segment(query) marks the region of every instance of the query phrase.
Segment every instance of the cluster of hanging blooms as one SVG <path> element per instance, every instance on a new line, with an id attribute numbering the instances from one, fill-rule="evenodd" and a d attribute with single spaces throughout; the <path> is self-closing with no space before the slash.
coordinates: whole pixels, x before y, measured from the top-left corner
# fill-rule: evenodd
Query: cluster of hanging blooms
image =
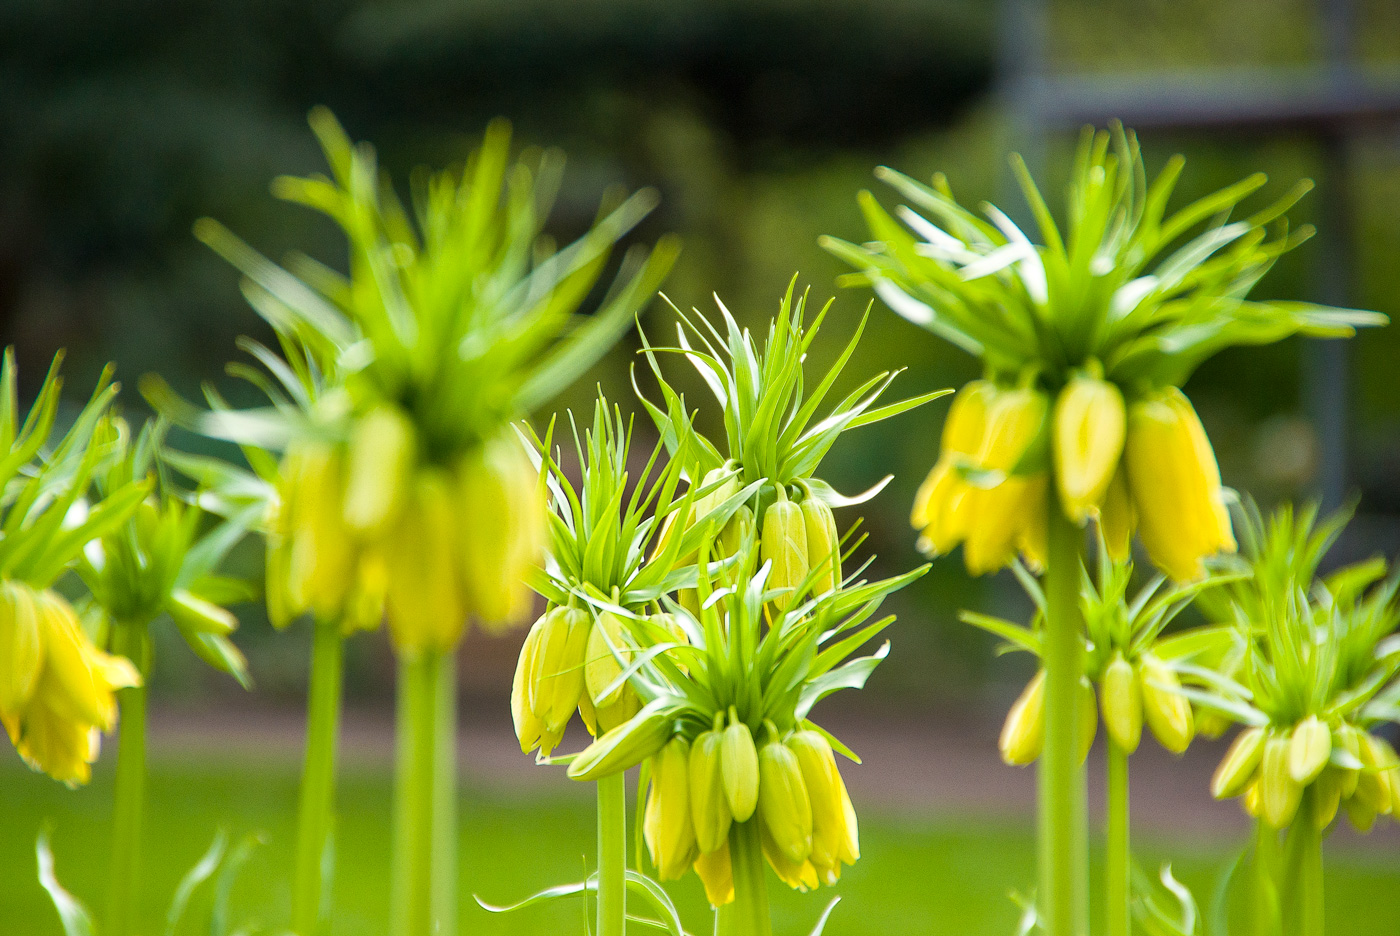
<path id="1" fill-rule="evenodd" d="M 1367 832 L 1378 817 L 1400 810 L 1400 760 L 1389 743 L 1373 732 L 1383 724 L 1400 722 L 1400 653 L 1393 636 L 1400 619 L 1400 577 L 1388 576 L 1386 562 L 1379 557 L 1342 568 L 1321 579 L 1316 576 L 1320 561 L 1350 517 L 1345 511 L 1319 521 L 1316 506 L 1297 511 L 1285 505 L 1265 520 L 1250 503 L 1246 515 L 1246 551 L 1254 574 L 1206 596 L 1205 606 L 1221 621 L 1222 663 L 1209 673 L 1200 701 L 1244 725 L 1211 779 L 1211 791 L 1218 799 L 1242 797 L 1245 810 L 1279 830 L 1303 820 L 1325 830 L 1342 806 L 1356 828 Z"/>
<path id="2" fill-rule="evenodd" d="M 1136 752 L 1145 726 L 1166 750 L 1181 755 L 1198 732 L 1196 714 L 1183 689 L 1177 667 L 1200 656 L 1202 644 L 1219 635 L 1194 629 L 1163 636 L 1164 631 L 1204 588 L 1235 581 L 1240 575 L 1223 573 L 1189 584 L 1168 584 L 1163 576 L 1154 577 L 1134 595 L 1128 594 L 1134 567 L 1132 561 L 1115 559 L 1101 540 L 1097 565 L 1097 585 L 1086 574 L 1079 599 L 1085 622 L 1085 666 L 1079 699 L 1081 760 L 1088 756 L 1100 719 L 1111 738 L 1126 755 Z M 1020 767 L 1039 758 L 1044 742 L 1044 672 L 1043 668 L 1033 677 L 1009 711 L 998 743 L 1004 762 Z M 979 612 L 963 611 L 961 619 L 1003 639 L 1007 650 L 1030 652 L 1038 657 L 1042 651 L 1045 595 L 1041 585 L 1018 565 L 1014 568 L 1038 610 L 1029 627 Z"/>
<path id="3" fill-rule="evenodd" d="M 244 294 L 277 331 L 283 354 L 244 342 L 278 380 L 257 379 L 275 404 L 264 410 L 230 411 L 211 397 L 212 412 L 198 414 L 156 383 L 145 388 L 160 408 L 209 435 L 283 453 L 278 468 L 261 472 L 275 487 L 268 508 L 270 604 L 279 623 L 306 612 L 343 622 L 346 630 L 376 626 L 386 616 L 396 649 L 407 655 L 455 648 L 470 618 L 493 631 L 521 622 L 531 605 L 526 573 L 540 562 L 545 544 L 544 488 L 510 422 L 529 413 L 570 383 L 614 342 L 673 262 L 677 248 L 669 239 L 649 254 L 639 248 L 630 253 L 603 309 L 586 319 L 572 314 L 603 271 L 611 247 L 653 208 L 656 196 L 648 191 L 614 204 L 579 242 L 552 256 L 537 251 L 548 200 L 502 196 L 503 190 L 552 192 L 562 165 L 557 152 L 511 166 L 509 125 L 494 122 L 465 172 L 448 171 L 426 180 L 415 224 L 380 175 L 371 148 L 353 145 L 329 113 L 318 109 L 311 117 L 334 177 L 279 178 L 273 188 L 280 197 L 324 212 L 344 225 L 351 245 L 348 280 L 306 260 L 288 269 L 274 266 L 213 220 L 201 221 L 195 232 L 245 274 Z"/>
<path id="4" fill-rule="evenodd" d="M 550 754 L 576 708 L 597 740 L 580 754 L 557 758 L 577 780 L 598 780 L 641 764 L 646 795 L 641 832 L 661 880 L 676 879 L 694 868 L 715 907 L 735 900 L 736 851 L 769 864 L 786 884 L 803 890 L 834 882 L 859 853 L 857 820 L 834 756 L 852 753 L 808 719 L 812 704 L 835 689 L 861 686 L 888 648 L 854 660 L 847 659 L 893 620 L 870 621 L 883 597 L 927 571 L 870 583 L 843 572 L 843 546 L 832 509 L 872 497 L 885 482 L 858 498 L 844 498 L 813 474 L 841 432 L 901 413 L 939 394 L 873 407 L 894 375 L 879 374 L 817 420 L 818 411 L 854 349 L 859 329 L 830 372 L 804 391 L 803 360 L 821 322 L 805 323 L 806 300 L 789 289 L 761 347 L 722 307 L 723 334 L 701 316 L 681 316 L 676 348 L 645 347 L 663 396 L 663 408 L 643 400 L 662 437 L 636 482 L 628 484 L 629 425 L 600 399 L 590 431 L 574 434 L 583 484 L 576 490 L 543 441 L 535 446 L 550 478 L 552 538 L 546 568 L 531 581 L 550 604 L 521 647 L 511 704 L 522 749 Z M 658 366 L 661 353 L 681 353 L 700 371 L 725 412 L 726 446 L 719 448 L 694 429 L 693 416 Z"/>
<path id="5" fill-rule="evenodd" d="M 75 564 L 87 544 L 122 525 L 146 496 L 150 485 L 144 477 L 112 488 L 102 500 L 90 504 L 88 494 L 93 477 L 120 453 L 122 427 L 108 412 L 117 391 L 108 369 L 66 435 L 50 439 L 62 384 L 57 356 L 32 407 L 20 423 L 13 352 L 6 350 L 0 378 L 0 480 L 6 488 L 0 556 L 4 577 L 0 584 L 0 719 L 25 763 L 71 786 L 86 783 L 99 750 L 100 734 L 114 729 L 118 714 L 114 691 L 141 684 L 140 674 L 128 659 L 101 651 L 68 601 L 51 588 L 58 577 Z"/>
<path id="6" fill-rule="evenodd" d="M 861 270 L 846 281 L 869 284 L 894 311 L 983 360 L 988 376 L 962 388 L 945 423 L 937 462 L 919 493 L 911 516 L 923 551 L 943 555 L 962 542 L 968 571 L 979 574 L 1002 568 L 1019 554 L 1034 569 L 1044 563 L 1044 526 L 1051 490 L 1060 511 L 1078 525 L 1097 518 L 1113 556 L 1124 559 L 1135 530 L 1153 563 L 1179 582 L 1203 577 L 1204 558 L 1236 548 L 1215 457 L 1199 419 L 1179 388 L 1200 362 L 1229 345 L 1270 343 L 1296 333 L 1336 337 L 1385 320 L 1376 314 L 1286 301 L 1253 301 L 1242 298 L 1280 255 L 1310 237 L 1310 228 L 1289 232 L 1284 214 L 1310 187 L 1303 183 L 1276 203 L 1242 219 L 1230 220 L 1231 211 L 1266 182 L 1260 173 L 1167 216 L 1165 209 L 1184 162 L 1175 157 L 1150 184 L 1134 136 L 1117 127 L 1112 133 L 1085 131 L 1073 168 L 1063 234 L 1020 160 L 1012 161 L 1044 242 L 1037 246 L 1005 214 L 988 204 L 985 219 L 959 206 L 941 174 L 928 187 L 887 168 L 877 173 L 922 213 L 901 205 L 898 222 L 866 192 L 860 200 L 875 242 L 864 247 L 826 237 L 823 246 Z"/>

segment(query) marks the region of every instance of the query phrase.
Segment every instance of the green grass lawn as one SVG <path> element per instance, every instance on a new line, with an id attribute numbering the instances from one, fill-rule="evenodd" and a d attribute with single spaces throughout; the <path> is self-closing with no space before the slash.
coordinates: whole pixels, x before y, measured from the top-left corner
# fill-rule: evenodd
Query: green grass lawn
<path id="1" fill-rule="evenodd" d="M 800 896 L 773 881 L 775 932 L 781 936 L 806 934 L 833 893 L 844 897 L 826 931 L 834 936 L 921 934 L 956 936 L 1011 936 L 1018 914 L 1007 893 L 1032 884 L 1033 840 L 1029 823 L 997 823 L 954 818 L 923 818 L 885 813 L 860 805 L 863 858 L 834 889 Z M 185 762 L 160 759 L 151 766 L 142 932 L 161 934 L 165 908 L 177 881 L 204 851 L 218 825 L 236 836 L 257 830 L 267 841 L 246 868 L 234 891 L 234 923 L 282 924 L 287 918 L 296 767 L 281 760 L 257 764 L 244 756 Z M 592 850 L 592 802 L 584 790 L 550 793 L 467 789 L 462 799 L 461 934 L 583 934 L 583 905 L 579 899 L 494 917 L 475 907 L 473 892 L 497 904 L 516 900 L 542 887 L 580 879 Z M 88 788 L 72 792 L 10 761 L 0 768 L 0 881 L 0 934 L 59 935 L 57 916 L 34 878 L 34 838 L 43 822 L 51 823 L 59 877 L 97 912 L 104 897 L 110 815 L 110 763 Z M 333 930 L 337 936 L 383 934 L 387 917 L 390 789 L 386 772 L 351 769 L 342 780 Z M 1400 930 L 1400 855 L 1333 855 L 1327 883 L 1330 932 L 1361 936 Z M 1155 864 L 1170 853 L 1179 874 L 1205 902 L 1217 870 L 1230 858 L 1227 850 L 1167 846 L 1160 841 L 1147 843 L 1143 857 Z M 698 881 L 693 876 L 668 886 L 691 933 L 708 934 L 711 924 Z M 208 899 L 193 904 L 180 933 L 205 933 Z"/>

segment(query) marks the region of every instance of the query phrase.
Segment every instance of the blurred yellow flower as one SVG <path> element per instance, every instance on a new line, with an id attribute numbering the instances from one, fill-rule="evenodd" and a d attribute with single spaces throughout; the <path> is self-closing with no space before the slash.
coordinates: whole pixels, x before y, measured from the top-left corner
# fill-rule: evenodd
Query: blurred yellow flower
<path id="1" fill-rule="evenodd" d="M 98 752 L 100 733 L 112 730 L 117 720 L 116 689 L 141 685 L 141 677 L 129 660 L 104 653 L 92 644 L 67 601 L 51 590 L 35 591 L 25 584 L 9 582 L 0 587 L 0 693 L 0 719 L 25 763 L 73 787 L 87 782 Z"/>

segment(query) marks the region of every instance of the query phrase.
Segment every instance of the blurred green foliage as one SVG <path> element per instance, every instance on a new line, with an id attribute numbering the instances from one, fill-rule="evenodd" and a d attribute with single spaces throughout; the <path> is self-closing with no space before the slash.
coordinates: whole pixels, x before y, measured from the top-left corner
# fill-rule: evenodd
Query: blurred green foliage
<path id="1" fill-rule="evenodd" d="M 1004 154 L 1020 143 L 993 95 L 997 5 L 976 0 L 674 0 L 601 0 L 563 5 L 542 0 L 222 0 L 193 4 L 164 0 L 8 0 L 0 6 L 0 340 L 17 344 L 28 380 L 57 346 L 69 346 L 74 387 L 111 358 L 127 381 L 157 369 L 184 393 L 210 378 L 239 402 L 240 387 L 220 375 L 239 333 L 268 338 L 237 292 L 235 274 L 188 234 L 194 218 L 210 214 L 274 258 L 295 247 L 340 266 L 344 249 L 328 222 L 267 194 L 272 176 L 322 168 L 304 116 L 312 104 L 329 104 L 355 137 L 373 141 L 396 178 L 418 164 L 446 165 L 465 156 L 487 118 L 505 113 L 527 144 L 563 146 L 570 160 L 554 222 L 561 238 L 579 234 L 606 186 L 658 186 L 664 205 L 636 236 L 681 232 L 686 251 L 664 290 L 679 306 L 710 309 L 714 291 L 748 324 L 771 316 L 792 272 L 837 306 L 812 357 L 830 360 L 871 298 L 864 292 L 835 290 L 842 267 L 816 247 L 817 235 L 863 236 L 854 196 L 882 162 L 921 179 L 943 170 L 964 204 L 992 198 L 1019 212 Z M 1051 2 L 1050 63 L 1061 72 L 1304 63 L 1318 55 L 1312 5 L 1301 0 L 1143 0 L 1078 4 Z M 1317 467 L 1300 384 L 1300 344 L 1227 352 L 1203 368 L 1188 387 L 1216 444 L 1226 481 L 1270 500 L 1307 491 Z M 895 651 L 870 688 L 887 700 L 965 700 L 1022 678 L 992 657 L 990 639 L 955 621 L 965 605 L 1016 618 L 1025 603 L 1010 580 L 969 581 L 957 561 L 944 561 L 896 600 Z M 825 463 L 836 487 L 856 491 L 893 472 L 896 481 L 862 512 L 884 574 L 916 563 L 906 510 L 933 458 L 945 404 L 855 432 Z M 1362 514 L 1400 514 L 1399 329 L 1370 330 L 1351 344 L 1356 368 L 1353 478 L 1363 493 Z M 1391 138 L 1371 133 L 1352 145 L 1356 304 L 1400 314 L 1400 150 Z M 1144 133 L 1150 170 L 1180 149 L 1189 157 L 1179 197 L 1183 201 L 1261 168 L 1274 179 L 1259 201 L 1320 168 L 1319 148 L 1304 137 Z M 849 378 L 905 366 L 895 391 L 910 395 L 976 377 L 974 362 L 877 306 Z M 301 677 L 304 654 L 251 619 L 239 635 L 263 690 L 290 689 Z M 586 410 L 596 379 L 612 399 L 626 400 L 635 337 L 557 404 Z M 1305 245 L 1264 279 L 1263 294 L 1311 297 L 1316 251 Z M 1368 61 L 1394 57 L 1394 4 L 1364 0 L 1362 38 Z M 383 648 L 370 638 L 351 647 L 351 686 L 384 691 Z M 157 692 L 223 691 L 195 672 L 157 672 Z M 642 322 L 654 341 L 668 340 L 673 318 L 658 301 Z M 1394 515 L 1369 540 L 1400 547 Z M 1315 218 L 1323 188 L 1300 206 L 1300 221 Z M 1046 165 L 1063 162 L 1069 140 L 1050 144 Z M 694 400 L 699 384 L 673 369 Z M 256 548 L 238 560 L 255 571 Z"/>

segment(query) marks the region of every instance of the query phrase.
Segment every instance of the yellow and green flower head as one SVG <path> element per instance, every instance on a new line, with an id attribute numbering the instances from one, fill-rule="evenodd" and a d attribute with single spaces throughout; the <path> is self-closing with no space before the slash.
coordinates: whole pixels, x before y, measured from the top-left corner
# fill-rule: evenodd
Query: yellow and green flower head
<path id="1" fill-rule="evenodd" d="M 197 430 L 242 444 L 267 491 L 269 607 L 278 623 L 304 612 L 341 621 L 347 630 L 374 626 L 386 615 L 395 649 L 405 655 L 455 647 L 470 619 L 493 631 L 524 621 L 532 601 L 526 578 L 543 557 L 547 536 L 544 480 L 513 426 L 571 383 L 610 347 L 652 295 L 677 255 L 673 239 L 629 251 L 600 308 L 585 316 L 579 309 L 608 265 L 612 249 L 654 206 L 657 196 L 648 190 L 625 200 L 610 197 L 594 226 L 576 242 L 558 250 L 543 230 L 563 162 L 558 152 L 533 153 L 511 162 L 509 125 L 494 122 L 464 167 L 422 177 L 410 214 L 376 164 L 373 149 L 352 143 L 328 111 L 315 110 L 310 121 L 324 148 L 331 176 L 277 179 L 275 194 L 327 214 L 345 230 L 349 258 L 340 272 L 304 258 L 285 267 L 272 264 L 211 219 L 197 223 L 196 234 L 244 273 L 244 294 L 278 334 L 281 354 L 244 341 L 269 374 L 240 367 L 271 399 L 265 409 L 232 411 L 211 395 L 212 411 L 200 414 L 153 380 L 146 391 L 158 408 Z"/>
<path id="2" fill-rule="evenodd" d="M 775 563 L 762 557 L 762 546 L 752 537 L 722 564 L 709 562 L 707 543 L 701 542 L 694 578 L 699 614 L 668 598 L 665 603 L 688 639 L 665 646 L 664 652 L 639 653 L 629 678 L 643 707 L 629 721 L 602 734 L 570 762 L 569 775 L 577 779 L 594 779 L 646 763 L 647 795 L 642 832 L 661 879 L 674 879 L 694 868 L 715 907 L 734 899 L 730 841 L 740 828 L 755 822 L 763 856 L 787 885 L 804 890 L 837 882 L 842 868 L 859 858 L 858 823 L 834 754 L 854 755 L 808 718 L 814 702 L 839 688 L 859 688 L 888 650 L 888 643 L 868 657 L 848 658 L 892 622 L 892 618 L 870 621 L 885 596 L 926 572 L 926 566 L 898 578 L 872 582 L 851 580 L 835 591 L 782 601 L 788 590 L 768 584 Z M 632 646 L 645 647 L 652 639 L 644 620 L 628 619 Z"/>
<path id="3" fill-rule="evenodd" d="M 1400 620 L 1400 581 L 1379 557 L 1340 569 L 1318 580 L 1318 564 L 1349 518 L 1344 511 L 1318 522 L 1316 508 L 1280 508 L 1267 521 L 1248 503 L 1243 543 L 1254 575 L 1202 596 L 1209 614 L 1225 622 L 1215 626 L 1226 652 L 1200 702 L 1243 725 L 1212 778 L 1211 791 L 1219 799 L 1242 797 L 1245 810 L 1279 830 L 1304 820 L 1326 829 L 1342 807 L 1356 828 L 1367 832 L 1378 817 L 1400 811 L 1400 761 L 1391 745 L 1375 732 L 1386 723 L 1400 722 L 1400 654 L 1393 637 Z"/>
<path id="4" fill-rule="evenodd" d="M 704 523 L 715 505 L 742 495 L 739 508 L 729 508 L 727 521 L 714 525 L 709 554 L 713 560 L 734 557 L 752 528 L 763 560 L 771 564 L 768 586 L 781 592 L 774 600 L 777 611 L 810 595 L 835 591 L 842 583 L 843 548 L 833 509 L 863 503 L 881 490 L 890 477 L 855 497 L 844 497 L 816 475 L 821 462 L 842 433 L 895 416 L 945 394 L 945 389 L 879 407 L 875 404 L 899 372 L 877 374 L 818 415 L 861 339 L 865 317 L 826 375 L 809 380 L 804 363 L 831 303 L 810 322 L 806 321 L 807 295 L 794 295 L 794 277 L 762 344 L 717 300 L 723 331 L 695 310 L 690 316 L 679 311 L 675 347 L 654 347 L 643 337 L 646 355 L 662 394 L 661 407 L 642 399 L 673 459 L 681 464 L 685 477 L 702 492 L 691 511 L 675 514 L 667 529 L 691 529 Z M 682 396 L 667 380 L 658 362 L 661 354 L 680 354 L 694 366 L 724 412 L 724 446 L 716 445 L 696 431 Z M 679 595 L 693 615 L 699 610 L 689 589 Z"/>
<path id="5" fill-rule="evenodd" d="M 1260 173 L 1169 214 L 1166 208 L 1184 163 L 1178 155 L 1149 183 L 1135 136 L 1116 126 L 1110 133 L 1085 130 L 1072 172 L 1063 217 L 1058 224 L 1019 158 L 1012 160 L 1042 242 L 1037 244 L 1003 212 L 987 204 L 979 216 L 959 205 L 941 174 L 928 187 L 887 168 L 876 173 L 907 201 L 892 217 L 867 191 L 859 197 L 873 240 L 864 246 L 825 237 L 823 246 L 858 269 L 846 282 L 871 286 L 894 311 L 983 361 L 987 377 L 964 388 L 947 418 L 937 461 L 915 502 L 912 519 L 925 552 L 942 555 L 962 543 L 969 572 L 982 573 L 1006 566 L 1018 553 L 1035 566 L 1042 548 L 1025 507 L 1055 504 L 1075 524 L 1096 518 L 1115 557 L 1126 558 L 1134 528 L 1153 563 L 1179 582 L 1205 575 L 1204 558 L 1235 549 L 1214 454 L 1199 421 L 1180 388 L 1203 360 L 1231 345 L 1270 343 L 1297 334 L 1343 338 L 1357 327 L 1385 323 L 1379 314 L 1281 301 L 1253 301 L 1243 298 L 1276 259 L 1312 235 L 1308 227 L 1290 233 L 1284 213 L 1311 187 L 1307 182 L 1252 215 L 1232 219 L 1240 204 L 1267 181 Z M 1024 413 L 1001 420 L 1032 421 L 1031 412 L 1045 410 L 1037 443 L 998 425 L 995 402 L 1009 393 Z"/>
<path id="6" fill-rule="evenodd" d="M 99 750 L 100 734 L 114 729 L 118 716 L 114 690 L 141 684 L 140 674 L 128 659 L 103 652 L 67 600 L 52 589 L 55 581 L 78 561 L 87 545 L 123 528 L 151 489 L 147 478 L 117 480 L 91 501 L 88 496 L 93 478 L 122 456 L 125 427 L 108 412 L 117 391 L 109 368 L 65 435 L 51 439 L 62 383 L 58 373 L 61 356 L 56 356 L 37 398 L 22 423 L 19 418 L 14 357 L 7 348 L 0 371 L 0 480 L 7 493 L 0 515 L 4 535 L 0 540 L 0 720 L 25 763 L 71 786 L 86 783 Z M 98 628 L 102 622 L 95 617 L 86 624 Z"/>
<path id="7" fill-rule="evenodd" d="M 747 494 L 733 485 L 732 472 L 722 473 L 676 497 L 681 480 L 678 461 L 662 462 L 663 447 L 657 444 L 634 483 L 628 468 L 633 427 L 601 395 L 595 404 L 592 425 L 580 433 L 574 425 L 574 447 L 582 472 L 582 483 L 576 487 L 547 440 L 533 439 L 533 456 L 547 476 L 550 499 L 547 558 L 542 567 L 522 573 L 522 579 L 546 599 L 549 607 L 528 632 L 518 660 L 512 702 L 517 735 L 525 753 L 537 749 L 546 757 L 556 747 L 575 708 L 592 734 L 602 734 L 634 717 L 642 704 L 626 672 L 641 651 L 661 652 L 689 641 L 686 630 L 661 605 L 662 598 L 677 589 L 694 589 L 696 556 L 706 533 L 727 525 Z M 675 518 L 682 516 L 700 521 L 678 526 Z"/>
<path id="8" fill-rule="evenodd" d="M 1110 738 L 1128 755 L 1137 750 L 1145 728 L 1171 753 L 1183 754 L 1198 732 L 1197 715 L 1187 695 L 1195 691 L 1183 686 L 1183 674 L 1190 674 L 1188 682 L 1197 682 L 1202 668 L 1217 665 L 1231 643 L 1227 631 L 1215 626 L 1164 634 L 1165 630 L 1202 591 L 1238 581 L 1242 573 L 1216 571 L 1212 578 L 1184 584 L 1172 584 L 1159 574 L 1133 594 L 1129 590 L 1134 568 L 1132 561 L 1115 559 L 1101 541 L 1095 576 L 1084 573 L 1079 604 L 1084 617 L 1084 666 L 1079 705 L 1081 758 L 1087 756 L 1101 719 Z M 1045 718 L 1045 672 L 1040 669 L 1009 710 L 998 744 L 1005 763 L 1022 766 L 1035 762 L 1042 752 Z M 977 612 L 963 612 L 962 619 L 1005 640 L 1007 649 L 1042 655 L 1046 597 L 1040 583 L 1019 566 L 1014 566 L 1038 611 L 1029 627 Z"/>

